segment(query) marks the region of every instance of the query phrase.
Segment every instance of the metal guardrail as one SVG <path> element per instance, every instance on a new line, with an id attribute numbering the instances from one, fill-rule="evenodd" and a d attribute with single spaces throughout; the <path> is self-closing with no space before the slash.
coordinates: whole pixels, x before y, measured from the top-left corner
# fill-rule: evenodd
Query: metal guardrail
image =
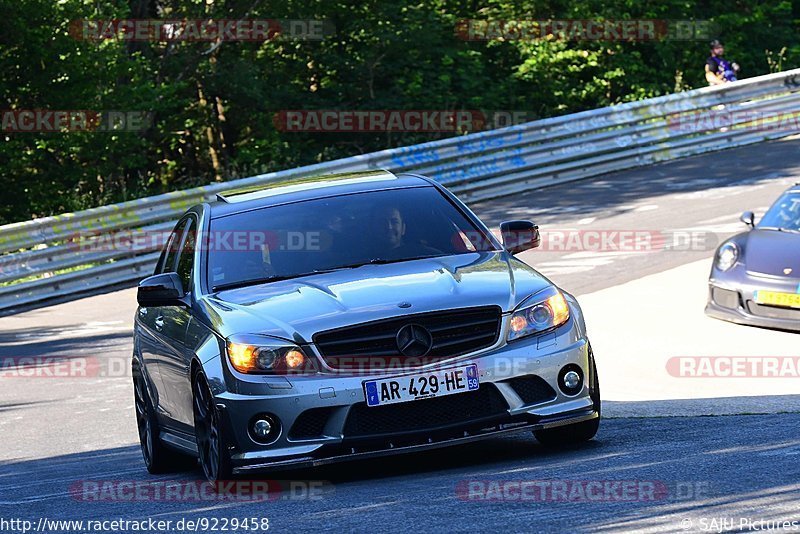
<path id="1" fill-rule="evenodd" d="M 7 225 L 0 227 L 0 312 L 52 299 L 62 298 L 141 279 L 153 270 L 160 241 L 149 247 L 107 247 L 103 243 L 120 242 L 142 233 L 166 235 L 175 220 L 190 206 L 213 198 L 218 192 L 324 174 L 379 169 L 416 172 L 436 179 L 469 203 L 707 152 L 751 144 L 798 133 L 797 129 L 765 127 L 763 119 L 770 114 L 800 114 L 800 69 L 743 80 L 742 81 L 526 123 L 520 125 L 356 156 L 82 211 Z M 724 128 L 717 121 L 721 118 L 727 119 Z"/>

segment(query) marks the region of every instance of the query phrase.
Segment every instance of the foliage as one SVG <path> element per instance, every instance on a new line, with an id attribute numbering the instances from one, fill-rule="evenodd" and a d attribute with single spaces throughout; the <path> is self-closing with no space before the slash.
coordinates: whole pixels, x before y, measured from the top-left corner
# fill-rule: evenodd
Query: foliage
<path id="1" fill-rule="evenodd" d="M 533 119 L 655 96 L 704 85 L 702 68 L 707 52 L 707 39 L 688 41 L 665 40 L 634 42 L 543 39 L 523 40 L 464 41 L 456 36 L 456 23 L 463 19 L 692 19 L 713 21 L 727 46 L 727 55 L 740 63 L 744 77 L 800 66 L 799 9 L 788 1 L 580 0 L 491 0 L 486 2 L 446 0 L 111 0 L 0 0 L 0 109 L 99 110 L 145 111 L 152 114 L 152 125 L 140 132 L 4 133 L 0 139 L 0 153 L 5 191 L 0 207 L 0 224 L 82 209 L 183 188 L 434 139 L 449 133 L 380 132 L 358 133 L 279 132 L 272 121 L 276 111 L 304 109 L 411 110 L 521 110 Z M 322 40 L 272 40 L 260 42 L 148 42 L 121 40 L 87 41 L 70 35 L 70 22 L 81 19 L 121 19 L 126 18 L 218 19 L 326 19 L 336 32 Z"/>

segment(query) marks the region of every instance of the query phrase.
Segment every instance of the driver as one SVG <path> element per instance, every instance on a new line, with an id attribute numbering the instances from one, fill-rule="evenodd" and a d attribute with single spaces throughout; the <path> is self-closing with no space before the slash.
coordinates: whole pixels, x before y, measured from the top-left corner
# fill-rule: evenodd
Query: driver
<path id="1" fill-rule="evenodd" d="M 384 205 L 376 208 L 372 213 L 371 221 L 374 240 L 379 256 L 388 255 L 391 259 L 410 258 L 414 257 L 440 255 L 441 251 L 420 243 L 409 242 L 406 238 L 407 227 L 403 214 L 398 207 L 390 205 Z"/>

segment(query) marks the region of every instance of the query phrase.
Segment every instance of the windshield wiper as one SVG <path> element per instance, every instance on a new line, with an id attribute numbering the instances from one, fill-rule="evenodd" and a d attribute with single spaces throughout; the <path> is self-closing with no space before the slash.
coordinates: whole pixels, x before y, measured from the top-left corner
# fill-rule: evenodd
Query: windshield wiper
<path id="1" fill-rule="evenodd" d="M 800 233 L 800 230 L 773 226 L 760 226 L 756 229 L 763 230 L 773 230 L 781 232 L 798 233 Z"/>
<path id="2" fill-rule="evenodd" d="M 275 276 L 242 280 L 234 282 L 226 283 L 212 286 L 212 291 L 218 291 L 232 289 L 254 285 L 278 281 L 304 276 L 304 274 L 295 274 L 297 275 L 279 276 Z"/>
<path id="3" fill-rule="evenodd" d="M 435 257 L 438 257 L 442 255 L 427 255 L 416 257 L 395 259 L 373 258 L 368 261 L 349 264 L 328 269 L 315 270 L 308 272 L 289 275 L 277 276 L 249 279 L 212 286 L 212 291 L 219 291 L 284 280 L 326 273 L 348 269 L 353 269 L 367 265 L 375 265 L 395 263 Z"/>
<path id="4" fill-rule="evenodd" d="M 422 256 L 396 259 L 374 258 L 365 262 L 361 262 L 334 267 L 329 269 L 315 270 L 307 274 L 320 274 L 349 269 L 353 269 L 368 265 L 378 265 L 396 263 L 421 259 L 423 259 L 442 256 L 440 255 L 426 255 Z"/>

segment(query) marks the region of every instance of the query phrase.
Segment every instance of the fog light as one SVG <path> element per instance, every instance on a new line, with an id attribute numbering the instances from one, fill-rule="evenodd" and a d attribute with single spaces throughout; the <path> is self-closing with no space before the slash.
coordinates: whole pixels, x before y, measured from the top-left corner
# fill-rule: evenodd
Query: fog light
<path id="1" fill-rule="evenodd" d="M 255 436 L 261 439 L 267 439 L 272 429 L 272 424 L 268 420 L 264 419 L 259 419 L 254 423 L 253 428 L 253 432 Z"/>
<path id="2" fill-rule="evenodd" d="M 568 389 L 572 390 L 576 388 L 580 382 L 580 376 L 577 372 L 573 371 L 568 371 L 564 376 L 563 380 L 564 384 Z"/>
<path id="3" fill-rule="evenodd" d="M 568 364 L 561 369 L 558 376 L 558 383 L 559 387 L 564 394 L 568 396 L 575 396 L 583 390 L 583 384 L 584 376 L 581 367 L 575 364 Z"/>
<path id="4" fill-rule="evenodd" d="M 251 419 L 248 426 L 248 432 L 251 438 L 254 441 L 260 444 L 268 444 L 274 442 L 280 436 L 280 424 L 277 418 L 269 414 L 259 414 Z"/>

